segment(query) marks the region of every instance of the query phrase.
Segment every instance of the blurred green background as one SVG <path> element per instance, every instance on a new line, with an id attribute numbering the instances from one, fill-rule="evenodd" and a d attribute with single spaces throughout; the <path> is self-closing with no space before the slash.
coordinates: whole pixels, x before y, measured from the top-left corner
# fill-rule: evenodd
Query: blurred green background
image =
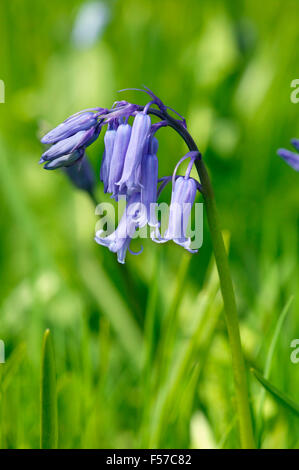
<path id="1" fill-rule="evenodd" d="M 38 137 L 78 110 L 95 106 L 109 107 L 119 96 L 117 89 L 147 85 L 167 104 L 183 114 L 211 172 L 223 228 L 230 234 L 230 257 L 240 316 L 241 330 L 247 364 L 263 372 L 278 319 L 292 295 L 296 295 L 282 325 L 271 363 L 270 382 L 298 402 L 299 364 L 292 364 L 290 342 L 299 336 L 298 201 L 298 175 L 275 155 L 278 147 L 289 147 L 289 139 L 299 136 L 298 105 L 290 103 L 291 81 L 299 77 L 299 13 L 297 0 L 241 0 L 237 2 L 221 0 L 137 0 L 89 1 L 2 0 L 0 6 L 0 78 L 5 82 L 5 103 L 0 105 L 1 280 L 0 285 L 0 337 L 6 344 L 6 364 L 0 364 L 0 448 L 38 448 L 40 429 L 39 393 L 41 344 L 44 328 L 51 328 L 56 358 L 59 431 L 59 448 L 82 448 L 171 447 L 176 448 L 239 447 L 230 354 L 207 224 L 204 228 L 204 243 L 198 255 L 190 255 L 174 244 L 157 245 L 145 240 L 143 255 L 136 257 L 128 255 L 125 267 L 117 264 L 115 255 L 92 241 L 97 218 L 89 196 L 73 188 L 62 172 L 46 172 L 37 164 L 43 149 Z M 299 419 L 268 394 L 264 398 L 261 385 L 248 373 L 257 442 L 263 448 L 299 448 Z M 186 151 L 184 144 L 171 129 L 159 133 L 160 175 L 170 175 L 177 161 Z M 103 146 L 102 136 L 87 152 L 98 176 Z M 145 104 L 146 96 L 130 91 L 121 98 Z M 102 187 L 98 181 L 97 197 L 104 201 Z"/>

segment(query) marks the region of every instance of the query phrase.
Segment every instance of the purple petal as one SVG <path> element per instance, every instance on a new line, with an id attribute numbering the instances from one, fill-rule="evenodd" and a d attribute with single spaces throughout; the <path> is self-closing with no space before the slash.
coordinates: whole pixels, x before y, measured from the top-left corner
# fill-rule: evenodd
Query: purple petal
<path id="1" fill-rule="evenodd" d="M 287 162 L 287 164 L 297 171 L 299 171 L 299 154 L 283 149 L 279 149 L 277 153 L 281 157 Z"/>
<path id="2" fill-rule="evenodd" d="M 128 195 L 132 194 L 136 190 L 140 189 L 140 173 L 139 169 L 147 139 L 150 130 L 151 124 L 150 116 L 143 113 L 138 113 L 135 118 L 133 123 L 131 136 L 128 148 L 126 153 L 123 171 L 120 181 L 117 183 L 121 192 L 126 189 Z"/>
<path id="3" fill-rule="evenodd" d="M 299 139 L 292 139 L 291 142 L 295 149 L 299 152 Z"/>
<path id="4" fill-rule="evenodd" d="M 143 156 L 141 168 L 141 183 L 142 187 L 141 192 L 141 200 L 142 204 L 146 207 L 147 212 L 148 224 L 153 227 L 155 227 L 159 225 L 154 209 L 157 202 L 158 169 L 158 159 L 155 153 L 147 154 Z M 152 150 L 157 150 L 158 143 L 156 142 L 150 146 Z"/>
<path id="5" fill-rule="evenodd" d="M 119 263 L 124 263 L 127 250 L 128 249 L 132 238 L 137 228 L 141 226 L 140 224 L 141 220 L 140 213 L 140 193 L 135 193 L 128 199 L 128 203 L 125 211 L 121 218 L 121 219 L 117 228 L 113 233 L 106 237 L 102 237 L 102 231 L 96 232 L 95 241 L 99 244 L 105 246 L 111 251 L 117 253 Z"/>
<path id="6" fill-rule="evenodd" d="M 124 164 L 126 154 L 130 140 L 132 128 L 129 124 L 120 124 L 117 130 L 111 160 L 109 175 L 108 180 L 108 187 L 107 191 L 117 197 L 119 187 L 115 184 L 118 182 L 122 175 Z"/>
<path id="7" fill-rule="evenodd" d="M 197 250 L 190 250 L 191 239 L 186 236 L 187 229 L 191 211 L 195 198 L 197 190 L 197 185 L 195 179 L 180 177 L 175 181 L 172 193 L 168 228 L 164 236 L 164 240 L 160 241 L 172 240 L 192 253 L 196 252 Z"/>
<path id="8" fill-rule="evenodd" d="M 86 112 L 84 113 L 72 116 L 45 135 L 41 140 L 42 143 L 47 144 L 52 144 L 69 137 L 77 133 L 77 132 L 89 129 L 97 123 L 97 114 L 90 112 Z"/>
<path id="9" fill-rule="evenodd" d="M 42 158 L 45 160 L 52 160 L 58 157 L 72 153 L 77 145 L 82 139 L 86 132 L 87 131 L 81 131 L 76 134 L 63 140 L 62 140 L 55 144 L 42 154 Z"/>
<path id="10" fill-rule="evenodd" d="M 74 152 L 74 153 L 66 155 L 61 156 L 53 160 L 48 161 L 44 166 L 44 169 L 49 170 L 53 170 L 62 167 L 67 167 L 72 165 L 79 160 L 82 156 L 81 152 L 77 151 Z"/>
<path id="11" fill-rule="evenodd" d="M 116 130 L 113 128 L 108 128 L 105 134 L 104 139 L 105 148 L 101 166 L 100 173 L 100 180 L 103 182 L 104 186 L 104 192 L 107 192 L 110 167 L 113 150 L 116 137 Z"/>
<path id="12" fill-rule="evenodd" d="M 127 104 L 123 106 L 117 107 L 109 112 L 102 116 L 105 120 L 105 123 L 109 123 L 112 120 L 125 118 L 127 119 L 135 113 L 138 108 L 138 106 L 137 105 L 128 103 L 129 104 Z"/>
<path id="13" fill-rule="evenodd" d="M 130 241 L 131 243 L 131 238 L 129 237 L 127 237 L 121 248 L 117 251 L 117 259 L 119 263 L 124 264 L 125 264 L 126 255 L 128 248 L 129 250 Z"/>
<path id="14" fill-rule="evenodd" d="M 94 127 L 89 130 L 85 131 L 85 135 L 82 138 L 78 143 L 75 149 L 78 149 L 82 147 L 86 148 L 87 147 L 91 145 L 98 137 L 101 131 L 101 124 L 98 124 L 98 125 Z"/>
<path id="15" fill-rule="evenodd" d="M 70 154 L 81 147 L 90 145 L 98 136 L 100 132 L 100 126 L 96 126 L 86 131 L 80 131 L 74 135 L 58 142 L 50 147 L 47 151 L 42 154 L 42 159 L 45 161 L 49 161 L 57 158 L 61 156 Z"/>

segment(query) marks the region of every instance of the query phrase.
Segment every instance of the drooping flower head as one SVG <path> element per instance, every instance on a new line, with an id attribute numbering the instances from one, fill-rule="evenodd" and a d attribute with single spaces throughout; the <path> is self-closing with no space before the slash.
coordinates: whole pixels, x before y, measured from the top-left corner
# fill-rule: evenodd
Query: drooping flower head
<path id="1" fill-rule="evenodd" d="M 157 153 L 158 149 L 157 130 L 170 125 L 183 133 L 187 127 L 185 119 L 178 113 L 164 104 L 151 90 L 145 87 L 145 91 L 150 97 L 150 101 L 144 106 L 131 103 L 124 100 L 116 101 L 110 109 L 102 108 L 93 108 L 84 110 L 71 116 L 42 138 L 42 143 L 50 146 L 42 155 L 39 163 L 44 163 L 44 169 L 51 170 L 63 167 L 75 185 L 93 194 L 93 181 L 90 175 L 85 150 L 99 137 L 102 127 L 107 126 L 104 138 L 104 152 L 101 164 L 100 179 L 104 186 L 104 192 L 111 194 L 111 197 L 118 201 L 121 196 L 127 199 L 127 207 L 115 231 L 106 237 L 100 230 L 96 234 L 95 239 L 98 244 L 108 247 L 110 251 L 117 253 L 118 261 L 124 263 L 127 250 L 131 252 L 130 247 L 131 240 L 137 229 L 149 225 L 152 239 L 157 242 L 162 243 L 172 240 L 191 252 L 191 241 L 187 234 L 187 229 L 196 194 L 200 187 L 199 183 L 189 176 L 195 162 L 200 156 L 198 151 L 190 152 L 180 160 L 175 169 L 172 177 L 158 177 L 159 163 Z M 168 227 L 162 237 L 160 233 L 160 224 L 156 214 L 157 202 L 162 190 L 172 180 L 172 191 Z M 185 176 L 176 175 L 178 167 L 187 158 L 191 158 Z M 152 123 L 150 115 L 156 116 L 161 121 Z M 176 114 L 175 118 L 169 116 L 168 109 Z"/>

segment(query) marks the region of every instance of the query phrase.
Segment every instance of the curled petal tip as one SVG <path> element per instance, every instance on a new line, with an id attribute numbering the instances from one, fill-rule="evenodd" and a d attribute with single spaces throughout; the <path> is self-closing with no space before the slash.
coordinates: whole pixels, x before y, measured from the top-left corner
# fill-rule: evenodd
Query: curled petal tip
<path id="1" fill-rule="evenodd" d="M 137 256 L 141 254 L 142 254 L 143 250 L 143 245 L 142 245 L 140 250 L 137 252 L 131 251 L 133 250 L 129 247 L 128 246 L 128 250 L 132 255 Z"/>
<path id="2" fill-rule="evenodd" d="M 41 143 L 44 144 L 49 144 L 50 142 L 48 140 L 47 135 L 46 135 L 40 139 Z"/>

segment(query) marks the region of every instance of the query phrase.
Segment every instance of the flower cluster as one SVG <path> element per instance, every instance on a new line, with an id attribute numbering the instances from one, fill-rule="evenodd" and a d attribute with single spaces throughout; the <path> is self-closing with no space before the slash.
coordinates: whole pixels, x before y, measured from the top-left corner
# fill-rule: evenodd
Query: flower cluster
<path id="1" fill-rule="evenodd" d="M 190 237 L 187 236 L 187 228 L 192 207 L 200 184 L 189 175 L 195 162 L 200 156 L 198 151 L 190 151 L 179 161 L 172 176 L 158 178 L 158 142 L 156 136 L 157 129 L 169 125 L 170 119 L 182 128 L 186 128 L 185 120 L 179 115 L 178 119 L 170 118 L 167 112 L 168 107 L 147 88 L 146 93 L 150 94 L 151 100 L 145 107 L 124 101 L 115 102 L 111 109 L 95 108 L 85 110 L 70 117 L 42 138 L 42 143 L 51 145 L 42 155 L 40 163 L 45 163 L 44 168 L 50 170 L 62 167 L 69 167 L 69 171 L 75 165 L 84 166 L 86 148 L 97 139 L 103 126 L 107 126 L 104 141 L 105 148 L 101 164 L 100 177 L 104 187 L 104 191 L 117 201 L 121 198 L 126 198 L 127 205 L 116 231 L 104 238 L 102 230 L 96 233 L 95 240 L 98 244 L 108 247 L 110 251 L 117 253 L 118 262 L 124 263 L 127 250 L 131 252 L 130 243 L 136 231 L 148 225 L 151 231 L 151 238 L 159 244 L 171 240 L 193 253 Z M 172 191 L 168 227 L 163 236 L 160 232 L 160 226 L 156 212 L 157 199 L 168 182 L 172 182 Z M 178 166 L 187 158 L 191 160 L 184 176 L 177 175 Z M 152 124 L 151 114 L 155 114 L 162 120 Z M 84 170 L 81 175 L 84 179 Z"/>
<path id="2" fill-rule="evenodd" d="M 282 157 L 291 167 L 297 171 L 299 171 L 299 153 L 297 153 L 284 149 L 279 149 L 278 151 L 278 155 Z M 299 140 L 297 139 L 292 139 L 291 143 L 295 149 L 299 152 Z"/>

